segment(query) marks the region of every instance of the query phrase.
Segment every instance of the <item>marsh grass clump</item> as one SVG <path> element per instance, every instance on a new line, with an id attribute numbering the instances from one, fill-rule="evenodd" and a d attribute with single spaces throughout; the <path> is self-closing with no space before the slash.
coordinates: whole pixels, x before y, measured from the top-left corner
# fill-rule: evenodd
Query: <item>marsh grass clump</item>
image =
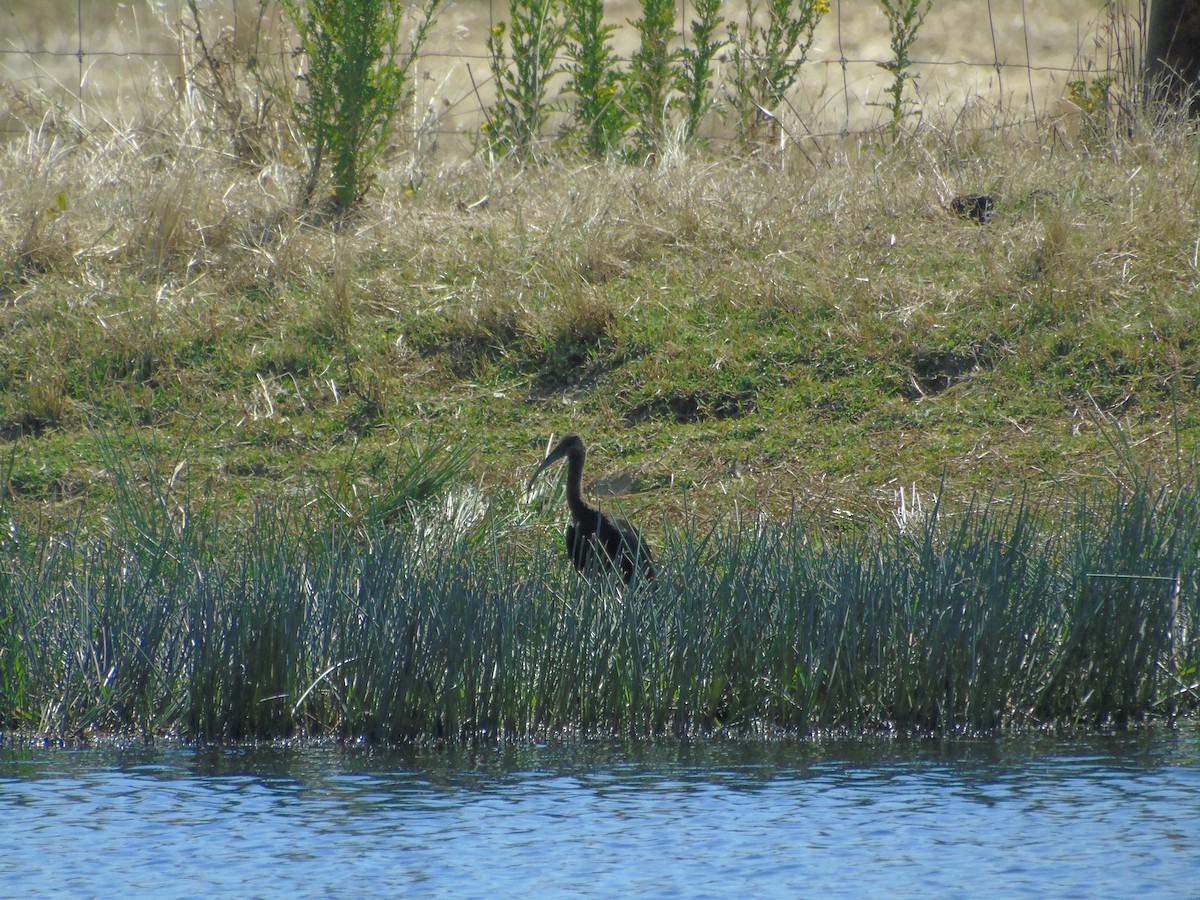
<path id="1" fill-rule="evenodd" d="M 590 356 L 603 354 L 612 349 L 617 325 L 616 313 L 612 305 L 600 294 L 583 286 L 564 297 L 562 303 L 548 316 L 546 342 L 550 368 L 568 375 L 571 371 L 582 372 Z"/>
<path id="2" fill-rule="evenodd" d="M 467 375 L 478 365 L 504 356 L 512 351 L 527 329 L 527 312 L 520 304 L 508 298 L 497 298 L 490 301 L 480 299 L 479 303 L 465 303 L 447 312 L 440 327 L 428 338 L 434 347 L 443 348 L 452 356 L 454 371 Z"/>
<path id="3" fill-rule="evenodd" d="M 118 505 L 102 530 L 49 531 L 17 522 L 0 544 L 6 576 L 0 584 L 0 720 L 7 729 L 67 736 L 113 730 L 230 740 L 326 735 L 386 742 L 604 733 L 634 737 L 784 731 L 806 734 L 830 729 L 955 734 L 1043 726 L 1092 727 L 1196 710 L 1196 605 L 1200 490 L 1192 480 L 1167 491 L 1138 481 L 1109 498 L 1085 497 L 1068 510 L 1046 509 L 1025 497 L 945 509 L 940 501 L 897 527 L 882 524 L 835 535 L 794 519 L 667 531 L 656 581 L 630 585 L 575 575 L 546 541 L 513 540 L 527 525 L 438 499 L 464 458 L 431 446 L 382 508 L 354 510 L 354 494 L 343 491 L 301 509 L 281 500 L 236 523 L 223 523 L 216 510 L 190 505 L 178 478 L 135 473 L 112 448 Z M 440 508 L 458 524 L 431 528 Z"/>
<path id="4" fill-rule="evenodd" d="M 66 389 L 61 379 L 38 380 L 31 382 L 28 386 L 27 400 L 24 408 L 18 416 L 16 422 L 22 432 L 37 434 L 48 428 L 56 427 L 66 420 L 70 404 Z"/>

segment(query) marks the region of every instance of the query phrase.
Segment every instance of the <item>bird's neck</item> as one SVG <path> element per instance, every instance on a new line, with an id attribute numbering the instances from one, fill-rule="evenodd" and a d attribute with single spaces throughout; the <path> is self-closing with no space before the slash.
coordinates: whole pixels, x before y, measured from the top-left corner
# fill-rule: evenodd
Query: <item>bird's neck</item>
<path id="1" fill-rule="evenodd" d="M 585 523 L 592 521 L 599 515 L 599 510 L 586 502 L 582 495 L 582 472 L 584 460 L 582 454 L 569 458 L 567 485 L 567 495 L 568 507 L 573 519 L 578 522 Z"/>

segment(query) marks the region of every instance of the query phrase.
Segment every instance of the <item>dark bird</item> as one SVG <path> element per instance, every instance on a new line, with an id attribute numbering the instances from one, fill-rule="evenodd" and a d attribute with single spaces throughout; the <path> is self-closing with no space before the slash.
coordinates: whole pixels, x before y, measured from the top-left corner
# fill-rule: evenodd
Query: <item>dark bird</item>
<path id="1" fill-rule="evenodd" d="M 529 489 L 543 470 L 564 457 L 568 459 L 567 499 L 572 521 L 566 532 L 566 548 L 573 564 L 580 572 L 590 572 L 597 563 L 619 570 L 624 583 L 629 584 L 636 575 L 647 578 L 654 577 L 654 565 L 649 547 L 638 530 L 623 517 L 610 514 L 588 504 L 583 498 L 581 489 L 582 473 L 586 455 L 585 446 L 579 434 L 567 434 L 540 464 L 530 479 Z"/>
<path id="2" fill-rule="evenodd" d="M 970 219 L 981 224 L 987 224 L 991 222 L 994 214 L 994 198 L 990 195 L 969 194 L 956 196 L 951 199 L 949 206 L 952 212 L 964 218 Z"/>

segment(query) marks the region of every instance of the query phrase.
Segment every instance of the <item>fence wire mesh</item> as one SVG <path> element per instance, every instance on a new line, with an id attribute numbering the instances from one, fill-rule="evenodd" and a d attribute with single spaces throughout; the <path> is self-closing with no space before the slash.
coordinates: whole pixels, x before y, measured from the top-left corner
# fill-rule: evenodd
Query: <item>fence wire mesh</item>
<path id="1" fill-rule="evenodd" d="M 277 5 L 259 0 L 214 0 L 194 5 L 182 0 L 117 4 L 95 0 L 0 1 L 0 134 L 23 134 L 51 109 L 71 117 L 79 127 L 129 126 L 187 98 L 197 62 L 195 9 L 210 47 L 219 42 L 230 59 L 253 60 L 258 70 L 294 68 L 293 47 Z M 997 129 L 1078 113 L 1070 104 L 1071 85 L 1134 71 L 1143 40 L 1148 0 L 934 0 L 914 46 L 906 110 L 907 120 L 964 128 Z M 775 113 L 779 141 L 871 134 L 890 120 L 885 91 L 892 80 L 888 25 L 878 0 L 832 0 L 797 83 Z M 426 145 L 471 146 L 493 97 L 485 40 L 490 29 L 509 18 L 508 0 L 465 0 L 444 4 L 420 58 L 416 103 L 400 120 L 401 134 Z M 616 27 L 613 46 L 626 62 L 636 49 L 638 0 L 615 0 L 606 4 L 606 20 Z M 724 53 L 717 60 L 714 82 L 716 105 L 701 134 L 717 141 L 729 136 L 720 101 L 729 59 Z M 746 17 L 745 0 L 734 0 L 721 10 L 727 22 Z M 694 17 L 690 0 L 678 0 L 677 28 Z M 548 137 L 562 122 L 552 116 L 546 127 Z M 683 26 L 679 44 L 686 46 L 689 28 Z"/>

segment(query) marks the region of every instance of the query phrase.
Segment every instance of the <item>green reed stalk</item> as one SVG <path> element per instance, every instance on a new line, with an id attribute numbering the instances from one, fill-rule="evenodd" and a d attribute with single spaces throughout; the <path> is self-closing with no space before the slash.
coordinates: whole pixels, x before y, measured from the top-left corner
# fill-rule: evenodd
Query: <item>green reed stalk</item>
<path id="1" fill-rule="evenodd" d="M 102 534 L 82 529 L 55 536 L 20 527 L 0 548 L 0 725 L 28 732 L 65 735 L 100 729 L 239 741 L 315 733 L 378 741 L 459 740 L 567 732 L 648 736 L 823 731 L 985 732 L 1050 723 L 1093 726 L 1197 708 L 1197 561 L 1200 557 L 1200 482 L 1165 491 L 1140 482 L 1108 499 L 1086 497 L 1063 515 L 1028 500 L 980 502 L 952 512 L 938 504 L 922 522 L 826 536 L 797 520 L 666 532 L 656 581 L 632 587 L 581 578 L 549 544 L 531 553 L 495 527 L 486 536 L 421 527 L 420 520 L 348 519 L 340 506 L 266 507 L 234 529 L 205 514 L 182 516 L 167 491 L 144 490 L 125 469 L 124 496 Z"/>

